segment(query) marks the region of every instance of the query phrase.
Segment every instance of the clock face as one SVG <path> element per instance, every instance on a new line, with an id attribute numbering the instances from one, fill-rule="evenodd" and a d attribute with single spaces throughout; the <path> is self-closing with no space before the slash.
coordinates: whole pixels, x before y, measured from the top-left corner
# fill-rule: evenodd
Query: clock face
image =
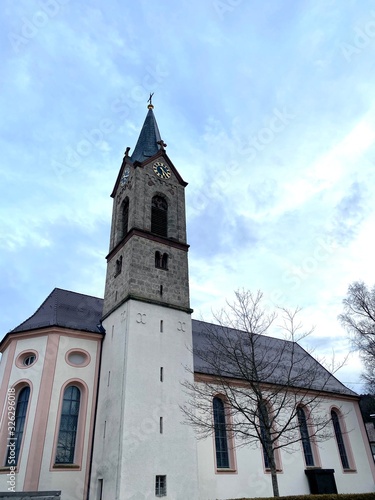
<path id="1" fill-rule="evenodd" d="M 161 178 L 167 179 L 170 178 L 171 174 L 169 167 L 162 162 L 160 161 L 158 161 L 153 164 L 153 169 L 156 175 L 160 177 Z"/>
<path id="2" fill-rule="evenodd" d="M 129 179 L 130 174 L 130 170 L 129 166 L 126 166 L 126 167 L 121 178 L 120 182 L 121 186 L 125 186 Z"/>

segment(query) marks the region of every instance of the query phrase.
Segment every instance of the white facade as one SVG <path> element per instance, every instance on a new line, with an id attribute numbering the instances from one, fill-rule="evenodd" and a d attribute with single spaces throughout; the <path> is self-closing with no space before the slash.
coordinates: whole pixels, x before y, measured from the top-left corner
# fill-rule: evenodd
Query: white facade
<path id="1" fill-rule="evenodd" d="M 2 463 L 5 464 L 7 453 L 7 426 L 14 410 L 11 399 L 12 390 L 19 393 L 19 388 L 30 386 L 30 395 L 15 482 L 15 491 L 63 490 L 69 498 L 80 500 L 86 498 L 88 465 L 91 459 L 91 451 L 92 447 L 91 436 L 94 419 L 94 402 L 97 389 L 100 352 L 100 335 L 63 330 L 58 328 L 51 328 L 48 332 L 40 330 L 9 339 L 2 358 L 1 416 L 0 441 Z M 56 449 L 63 393 L 66 386 L 74 384 L 82 388 L 79 421 L 76 444 L 76 458 L 74 467 L 55 464 Z M 0 491 L 8 491 L 9 469 L 4 467 L 0 469 Z M 35 362 L 29 366 L 22 365 L 23 356 L 35 354 Z M 84 361 L 79 365 L 71 364 L 70 359 L 75 361 L 74 354 L 81 356 Z"/>
<path id="2" fill-rule="evenodd" d="M 364 427 L 358 404 L 349 398 L 326 398 L 322 406 L 322 411 L 329 415 L 332 408 L 338 409 L 343 416 L 343 420 L 347 433 L 344 437 L 346 450 L 349 458 L 351 470 L 344 470 L 341 462 L 336 440 L 332 429 L 332 438 L 313 447 L 315 465 L 324 469 L 334 469 L 334 476 L 337 487 L 338 493 L 362 493 L 375 491 L 374 483 L 375 479 L 374 470 L 374 464 L 364 432 Z M 233 498 L 273 496 L 270 472 L 265 469 L 261 444 L 238 447 L 233 450 L 233 470 L 220 471 L 216 468 L 215 459 L 215 445 L 213 437 L 198 442 L 198 453 L 200 500 L 221 500 Z M 280 495 L 292 495 L 309 494 L 310 490 L 307 477 L 305 473 L 306 466 L 301 442 L 297 442 L 289 450 L 280 450 L 280 470 L 278 477 Z"/>
<path id="3" fill-rule="evenodd" d="M 99 484 L 103 480 L 103 498 L 139 499 L 155 497 L 155 476 L 165 474 L 167 483 L 167 499 L 187 498 L 198 499 L 198 476 L 196 442 L 191 429 L 181 423 L 182 417 L 179 405 L 183 404 L 185 399 L 180 382 L 192 376 L 192 336 L 190 315 L 184 312 L 138 301 L 130 300 L 117 309 L 103 324 L 107 332 L 103 347 L 102 380 L 106 381 L 100 388 L 97 426 L 95 440 L 92 481 L 93 499 Z"/>

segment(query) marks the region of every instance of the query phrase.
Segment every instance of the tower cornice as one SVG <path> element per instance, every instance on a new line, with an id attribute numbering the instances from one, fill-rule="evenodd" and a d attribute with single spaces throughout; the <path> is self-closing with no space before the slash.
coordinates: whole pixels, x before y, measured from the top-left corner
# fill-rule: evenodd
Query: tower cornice
<path id="1" fill-rule="evenodd" d="M 193 309 L 180 306 L 173 304 L 169 304 L 161 301 L 150 299 L 140 296 L 133 294 L 129 294 L 117 304 L 110 310 L 105 313 L 101 319 L 102 322 L 123 304 L 128 301 L 132 300 L 145 303 L 152 304 L 166 308 L 172 309 L 184 312 L 190 314 L 191 314 L 195 311 Z"/>
<path id="2" fill-rule="evenodd" d="M 107 261 L 111 259 L 127 242 L 130 238 L 134 236 L 138 236 L 152 241 L 160 243 L 164 245 L 182 250 L 188 252 L 189 246 L 188 244 L 183 243 L 159 236 L 150 232 L 135 228 L 132 228 L 127 234 L 109 253 L 106 257 Z"/>

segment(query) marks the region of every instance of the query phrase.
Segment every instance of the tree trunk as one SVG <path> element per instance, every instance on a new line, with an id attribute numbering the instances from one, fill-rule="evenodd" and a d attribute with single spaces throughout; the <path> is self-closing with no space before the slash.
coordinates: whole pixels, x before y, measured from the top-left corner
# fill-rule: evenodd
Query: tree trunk
<path id="1" fill-rule="evenodd" d="M 274 463 L 271 467 L 271 474 L 273 491 L 274 497 L 278 497 L 280 496 L 279 491 L 277 474 L 276 469 L 276 467 Z"/>

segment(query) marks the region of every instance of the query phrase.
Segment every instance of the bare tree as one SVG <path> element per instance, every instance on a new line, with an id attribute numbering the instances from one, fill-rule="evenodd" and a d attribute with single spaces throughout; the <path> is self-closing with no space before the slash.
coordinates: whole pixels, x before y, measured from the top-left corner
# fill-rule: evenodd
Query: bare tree
<path id="1" fill-rule="evenodd" d="M 353 344 L 359 351 L 364 363 L 365 370 L 362 376 L 370 393 L 375 394 L 375 285 L 371 290 L 362 282 L 354 282 L 348 287 L 347 297 L 343 300 L 344 308 L 344 312 L 338 316 L 341 323 L 349 333 Z"/>
<path id="2" fill-rule="evenodd" d="M 221 429 L 236 442 L 235 446 L 249 445 L 262 447 L 266 466 L 271 472 L 273 492 L 275 497 L 279 496 L 277 472 L 278 468 L 278 450 L 284 448 L 292 452 L 294 443 L 301 442 L 305 450 L 311 442 L 324 440 L 332 436 L 331 418 L 321 408 L 324 392 L 346 392 L 346 388 L 297 343 L 311 332 L 305 332 L 297 319 L 299 309 L 292 311 L 281 309 L 277 312 L 267 313 L 262 304 L 262 292 L 254 294 L 248 291 L 236 291 L 234 303 L 230 304 L 215 317 L 217 324 L 201 323 L 202 332 L 194 341 L 194 382 L 183 384 L 189 396 L 188 402 L 182 409 L 186 422 L 194 427 L 198 438 L 205 438 L 218 432 L 218 426 L 224 426 L 212 417 L 214 396 L 220 395 L 230 417 L 225 420 L 225 429 Z M 284 334 L 284 339 L 266 336 L 272 326 L 276 326 L 277 317 L 282 322 L 278 326 Z"/>

